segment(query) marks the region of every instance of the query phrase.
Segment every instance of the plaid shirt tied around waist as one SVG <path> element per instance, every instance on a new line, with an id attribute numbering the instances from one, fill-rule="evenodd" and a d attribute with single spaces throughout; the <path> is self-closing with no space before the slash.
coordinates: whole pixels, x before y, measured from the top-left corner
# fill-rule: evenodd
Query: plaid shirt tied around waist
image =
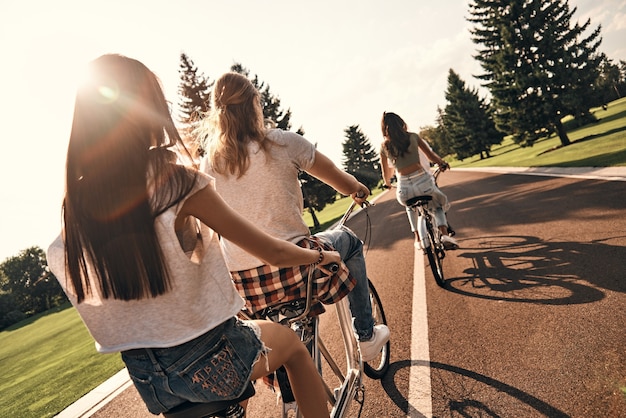
<path id="1" fill-rule="evenodd" d="M 246 307 L 249 312 L 254 314 L 268 307 L 283 303 L 306 298 L 306 284 L 310 269 L 316 267 L 312 265 L 306 265 L 282 268 L 266 265 L 251 269 L 231 272 L 233 281 L 237 289 L 246 302 Z M 327 304 L 335 303 L 347 295 L 356 286 L 356 281 L 342 261 L 338 272 L 329 277 L 317 268 L 313 273 L 313 302 L 310 315 L 318 315 L 326 311 L 320 303 Z M 334 251 L 331 246 L 320 241 L 317 237 L 311 236 L 300 241 L 296 244 L 304 248 L 316 248 L 320 247 L 325 250 Z"/>

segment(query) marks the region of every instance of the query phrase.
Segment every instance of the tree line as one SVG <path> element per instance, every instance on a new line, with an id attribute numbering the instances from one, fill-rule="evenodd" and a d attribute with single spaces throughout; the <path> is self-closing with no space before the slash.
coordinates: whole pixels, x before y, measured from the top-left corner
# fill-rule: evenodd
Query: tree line
<path id="1" fill-rule="evenodd" d="M 439 155 L 455 155 L 459 160 L 478 155 L 482 158 L 488 158 L 492 146 L 501 143 L 505 136 L 510 136 L 519 146 L 532 146 L 538 139 L 557 134 L 563 147 L 571 143 L 561 121 L 564 116 L 572 115 L 577 126 L 593 122 L 592 107 L 604 106 L 621 97 L 626 90 L 626 62 L 615 63 L 598 49 L 601 43 L 601 26 L 592 29 L 590 19 L 581 25 L 571 21 L 576 8 L 570 10 L 567 0 L 475 0 L 469 3 L 469 22 L 473 25 L 470 31 L 471 39 L 478 47 L 475 57 L 484 72 L 475 76 L 487 90 L 490 97 L 480 97 L 478 89 L 469 87 L 453 69 L 449 70 L 445 94 L 446 106 L 437 109 L 436 125 L 421 128 L 420 133 Z M 57 281 L 48 269 L 44 251 L 38 247 L 31 247 L 0 263 L 0 330 L 27 317 L 59 305 L 67 301 Z M 194 139 L 193 130 L 209 110 L 213 82 L 202 73 L 187 54 L 181 52 L 179 66 L 179 118 L 181 132 L 192 149 L 200 156 L 204 153 L 202 145 Z M 344 131 L 342 167 L 371 189 L 380 184 L 379 159 L 378 154 L 357 124 L 350 124 Z M 291 109 L 283 109 L 280 98 L 271 91 L 270 86 L 238 62 L 229 69 L 247 76 L 260 92 L 264 116 L 280 129 L 291 130 Z M 306 208 L 312 215 L 316 228 L 319 224 L 315 214 L 338 197 L 332 188 L 303 172 L 300 176 Z M 304 134 L 304 129 L 300 126 L 296 132 Z"/>

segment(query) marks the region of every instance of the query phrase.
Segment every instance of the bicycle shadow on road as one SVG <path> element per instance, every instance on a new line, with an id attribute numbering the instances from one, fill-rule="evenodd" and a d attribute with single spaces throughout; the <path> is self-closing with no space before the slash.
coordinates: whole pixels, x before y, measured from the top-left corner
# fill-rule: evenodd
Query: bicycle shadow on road
<path id="1" fill-rule="evenodd" d="M 413 401 L 405 398 L 395 383 L 396 376 L 407 373 L 412 367 L 425 370 L 429 369 L 433 384 L 432 391 L 439 394 L 432 406 L 432 416 L 482 416 L 491 417 L 514 416 L 536 416 L 538 412 L 543 416 L 554 418 L 561 418 L 570 417 L 566 413 L 527 392 L 485 375 L 466 369 L 448 364 L 418 360 L 403 360 L 391 364 L 388 372 L 382 382 L 382 386 L 387 394 L 402 411 L 407 411 L 411 417 L 426 417 L 409 402 Z M 430 396 L 430 393 L 424 393 L 423 396 Z"/>
<path id="2" fill-rule="evenodd" d="M 527 236 L 502 236 L 493 235 L 462 240 L 461 249 L 455 253 L 455 257 L 468 260 L 472 265 L 462 270 L 465 275 L 456 277 L 447 277 L 446 288 L 453 292 L 469 296 L 488 299 L 551 305 L 564 305 L 590 303 L 603 299 L 606 295 L 601 289 L 626 293 L 626 285 L 623 271 L 614 260 L 626 260 L 626 247 L 606 244 L 602 242 L 583 243 L 573 242 L 543 241 L 537 237 Z"/>

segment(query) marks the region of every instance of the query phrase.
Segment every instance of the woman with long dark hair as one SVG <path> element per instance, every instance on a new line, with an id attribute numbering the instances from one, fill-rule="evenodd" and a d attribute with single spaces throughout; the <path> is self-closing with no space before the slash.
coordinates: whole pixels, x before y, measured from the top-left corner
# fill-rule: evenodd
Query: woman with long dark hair
<path id="1" fill-rule="evenodd" d="M 442 234 L 442 241 L 445 248 L 450 250 L 459 248 L 457 241 L 449 235 L 446 213 L 450 205 L 446 196 L 436 185 L 431 175 L 427 173 L 420 161 L 420 150 L 424 153 L 430 161 L 435 162 L 444 170 L 448 167 L 447 163 L 430 148 L 417 133 L 409 132 L 406 124 L 402 118 L 393 112 L 384 112 L 381 123 L 382 132 L 384 139 L 380 151 L 382 176 L 386 187 L 390 186 L 391 178 L 395 172 L 397 179 L 397 185 L 396 196 L 399 203 L 405 207 L 410 224 L 415 237 L 415 246 L 420 244 L 417 228 L 417 213 L 405 204 L 412 197 L 423 195 L 432 195 L 435 206 L 435 221 Z"/>
<path id="2" fill-rule="evenodd" d="M 103 353 L 120 352 L 132 379 L 150 412 L 159 414 L 187 401 L 203 403 L 240 397 L 249 383 L 285 364 L 298 403 L 306 416 L 328 416 L 321 380 L 305 347 L 290 328 L 265 321 L 240 321 L 235 317 L 245 304 L 233 285 L 218 242 L 218 233 L 271 265 L 284 266 L 307 264 L 317 266 L 340 261 L 339 253 L 305 248 L 271 237 L 232 210 L 216 192 L 212 178 L 176 161 L 192 161 L 174 124 L 157 77 L 139 61 L 119 55 L 104 55 L 91 62 L 91 79 L 78 89 L 68 151 L 62 234 L 48 249 L 49 265 L 95 340 L 97 350 Z"/>

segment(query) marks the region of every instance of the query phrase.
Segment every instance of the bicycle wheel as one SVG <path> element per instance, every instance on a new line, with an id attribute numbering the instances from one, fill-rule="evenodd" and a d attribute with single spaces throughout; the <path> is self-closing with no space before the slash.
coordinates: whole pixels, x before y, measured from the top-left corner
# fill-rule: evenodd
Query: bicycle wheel
<path id="1" fill-rule="evenodd" d="M 442 249 L 439 248 L 440 244 L 440 240 L 436 239 L 432 224 L 429 223 L 427 227 L 430 240 L 430 245 L 425 250 L 432 272 L 436 282 L 440 287 L 445 288 L 445 280 L 443 270 L 443 258 L 445 254 Z"/>
<path id="2" fill-rule="evenodd" d="M 363 364 L 365 374 L 372 379 L 381 379 L 386 373 L 389 367 L 390 359 L 390 340 L 383 347 L 380 353 L 374 360 Z M 370 298 L 372 307 L 372 314 L 376 325 L 381 324 L 387 324 L 386 318 L 380 298 L 372 282 L 368 278 Z"/>

